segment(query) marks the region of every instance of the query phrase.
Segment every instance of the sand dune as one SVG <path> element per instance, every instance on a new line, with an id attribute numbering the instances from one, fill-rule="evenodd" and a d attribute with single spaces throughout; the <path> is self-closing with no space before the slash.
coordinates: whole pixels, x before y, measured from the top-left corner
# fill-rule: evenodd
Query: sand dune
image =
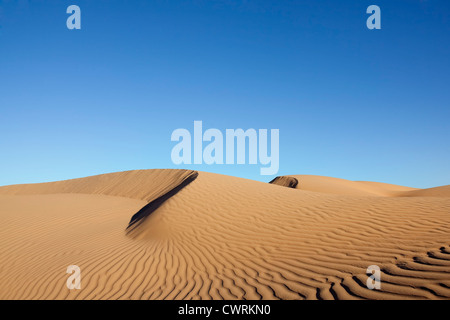
<path id="1" fill-rule="evenodd" d="M 333 194 L 355 196 L 397 196 L 403 192 L 414 191 L 418 189 L 413 188 L 377 182 L 357 181 L 353 181 L 342 179 L 329 177 L 309 175 L 288 175 L 290 176 L 277 177 L 281 179 L 294 178 L 298 181 L 296 188 L 302 190 Z"/>
<path id="2" fill-rule="evenodd" d="M 302 190 L 334 194 L 356 196 L 374 196 L 397 197 L 450 197 L 450 185 L 426 189 L 419 189 L 408 187 L 378 182 L 358 181 L 352 181 L 343 179 L 328 177 L 309 175 L 291 175 L 289 176 L 281 176 L 274 179 L 270 183 L 291 187 L 295 186 L 294 188 Z"/>
<path id="3" fill-rule="evenodd" d="M 404 194 L 399 194 L 399 196 L 414 197 L 450 197 L 450 186 L 441 186 L 443 187 L 438 187 L 426 189 L 416 190 L 408 192 L 402 193 Z"/>
<path id="4" fill-rule="evenodd" d="M 18 195 L 41 194 L 76 193 L 106 195 L 125 197 L 149 202 L 166 193 L 171 189 L 192 174 L 192 170 L 180 170 L 160 169 L 158 170 L 137 170 L 105 174 L 83 178 L 46 183 L 15 185 L 0 187 L 0 194 Z"/>
<path id="5" fill-rule="evenodd" d="M 129 233 L 125 231 L 131 218 L 147 204 L 181 184 L 193 172 L 181 170 L 145 170 L 110 174 L 52 183 L 0 187 L 0 262 L 0 299 L 450 299 L 450 197 L 429 194 L 446 194 L 447 186 L 430 191 L 366 182 L 353 182 L 340 179 L 306 176 L 291 176 L 298 180 L 298 189 L 284 188 L 276 185 L 204 172 L 164 202 Z M 366 286 L 366 268 L 377 264 L 382 270 L 382 290 L 369 290 Z M 66 286 L 66 267 L 73 264 L 81 267 L 81 290 L 69 290 Z"/>

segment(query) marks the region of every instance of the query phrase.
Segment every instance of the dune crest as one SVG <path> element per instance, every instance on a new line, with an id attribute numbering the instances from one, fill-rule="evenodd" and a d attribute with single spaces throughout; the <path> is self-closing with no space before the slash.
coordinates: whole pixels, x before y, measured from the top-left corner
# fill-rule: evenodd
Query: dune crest
<path id="1" fill-rule="evenodd" d="M 450 197 L 450 185 L 446 185 L 448 186 L 434 187 L 436 188 L 420 189 L 411 191 L 403 193 L 404 194 L 399 194 L 399 196 L 408 197 Z"/>
<path id="2" fill-rule="evenodd" d="M 0 194 L 17 195 L 50 194 L 71 193 L 93 194 L 117 196 L 146 201 L 149 202 L 169 191 L 192 174 L 193 170 L 173 169 L 154 169 L 150 170 L 136 170 L 104 174 L 81 178 L 53 182 L 34 184 L 13 185 L 0 187 Z"/>

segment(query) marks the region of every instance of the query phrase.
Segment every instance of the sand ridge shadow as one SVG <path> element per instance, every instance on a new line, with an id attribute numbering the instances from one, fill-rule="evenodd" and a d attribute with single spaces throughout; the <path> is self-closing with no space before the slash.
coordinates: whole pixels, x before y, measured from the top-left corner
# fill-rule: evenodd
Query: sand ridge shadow
<path id="1" fill-rule="evenodd" d="M 165 202 L 169 199 L 174 196 L 185 187 L 195 180 L 198 176 L 199 173 L 196 171 L 191 171 L 187 177 L 177 185 L 170 190 L 164 194 L 153 200 L 146 205 L 133 215 L 126 229 L 126 232 L 129 233 L 141 224 L 147 217 L 161 206 Z"/>

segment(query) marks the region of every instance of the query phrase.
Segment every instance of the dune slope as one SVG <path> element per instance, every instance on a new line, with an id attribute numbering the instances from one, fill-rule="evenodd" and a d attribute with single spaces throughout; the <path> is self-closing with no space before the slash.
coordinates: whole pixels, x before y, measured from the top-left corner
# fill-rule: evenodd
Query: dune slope
<path id="1" fill-rule="evenodd" d="M 358 193 L 349 186 L 351 194 L 340 194 L 284 188 L 271 184 L 202 172 L 191 183 L 165 202 L 129 234 L 125 230 L 131 217 L 160 193 L 142 187 L 159 188 L 155 179 L 170 189 L 191 172 L 175 170 L 144 170 L 105 175 L 56 183 L 6 187 L 0 188 L 0 262 L 1 299 L 30 299 L 450 299 L 450 199 L 445 197 L 391 197 L 367 196 L 366 186 Z M 82 290 L 68 290 L 66 268 L 72 263 L 81 267 Z M 368 290 L 366 270 L 371 264 L 381 267 L 382 290 Z"/>
<path id="2" fill-rule="evenodd" d="M 191 170 L 183 170 L 158 169 L 154 170 L 136 170 L 112 173 L 99 175 L 83 178 L 52 182 L 35 184 L 12 185 L 0 187 L 0 194 L 19 195 L 44 194 L 73 193 L 107 195 L 125 197 L 149 202 L 171 190 L 174 186 L 179 184 L 194 172 Z"/>
<path id="3" fill-rule="evenodd" d="M 439 187 L 424 189 L 415 190 L 399 194 L 399 196 L 410 197 L 450 197 L 450 185 L 446 185 L 448 186 L 443 186 Z"/>
<path id="4" fill-rule="evenodd" d="M 276 178 L 282 181 L 287 181 L 287 179 L 296 179 L 298 183 L 297 183 L 296 188 L 302 190 L 333 194 L 355 196 L 382 196 L 386 197 L 407 196 L 419 196 L 425 190 L 384 183 L 363 181 L 353 181 L 342 179 L 329 177 L 309 175 L 291 175 L 278 177 Z M 445 193 L 450 195 L 450 191 Z"/>

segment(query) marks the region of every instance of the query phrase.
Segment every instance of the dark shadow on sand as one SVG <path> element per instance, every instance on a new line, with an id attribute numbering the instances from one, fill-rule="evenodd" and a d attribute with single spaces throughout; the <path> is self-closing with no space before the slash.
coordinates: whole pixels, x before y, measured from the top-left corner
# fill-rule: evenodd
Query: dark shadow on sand
<path id="1" fill-rule="evenodd" d="M 188 185 L 198 177 L 198 171 L 192 171 L 184 180 L 172 189 L 166 193 L 161 196 L 150 202 L 142 208 L 135 214 L 132 217 L 126 229 L 128 232 L 134 229 L 139 225 L 152 213 L 157 209 L 166 201 L 175 195 L 185 187 Z"/>
<path id="2" fill-rule="evenodd" d="M 290 188 L 296 188 L 298 184 L 298 179 L 294 178 L 295 177 L 283 176 L 279 176 L 277 177 L 268 183 L 278 185 Z"/>

